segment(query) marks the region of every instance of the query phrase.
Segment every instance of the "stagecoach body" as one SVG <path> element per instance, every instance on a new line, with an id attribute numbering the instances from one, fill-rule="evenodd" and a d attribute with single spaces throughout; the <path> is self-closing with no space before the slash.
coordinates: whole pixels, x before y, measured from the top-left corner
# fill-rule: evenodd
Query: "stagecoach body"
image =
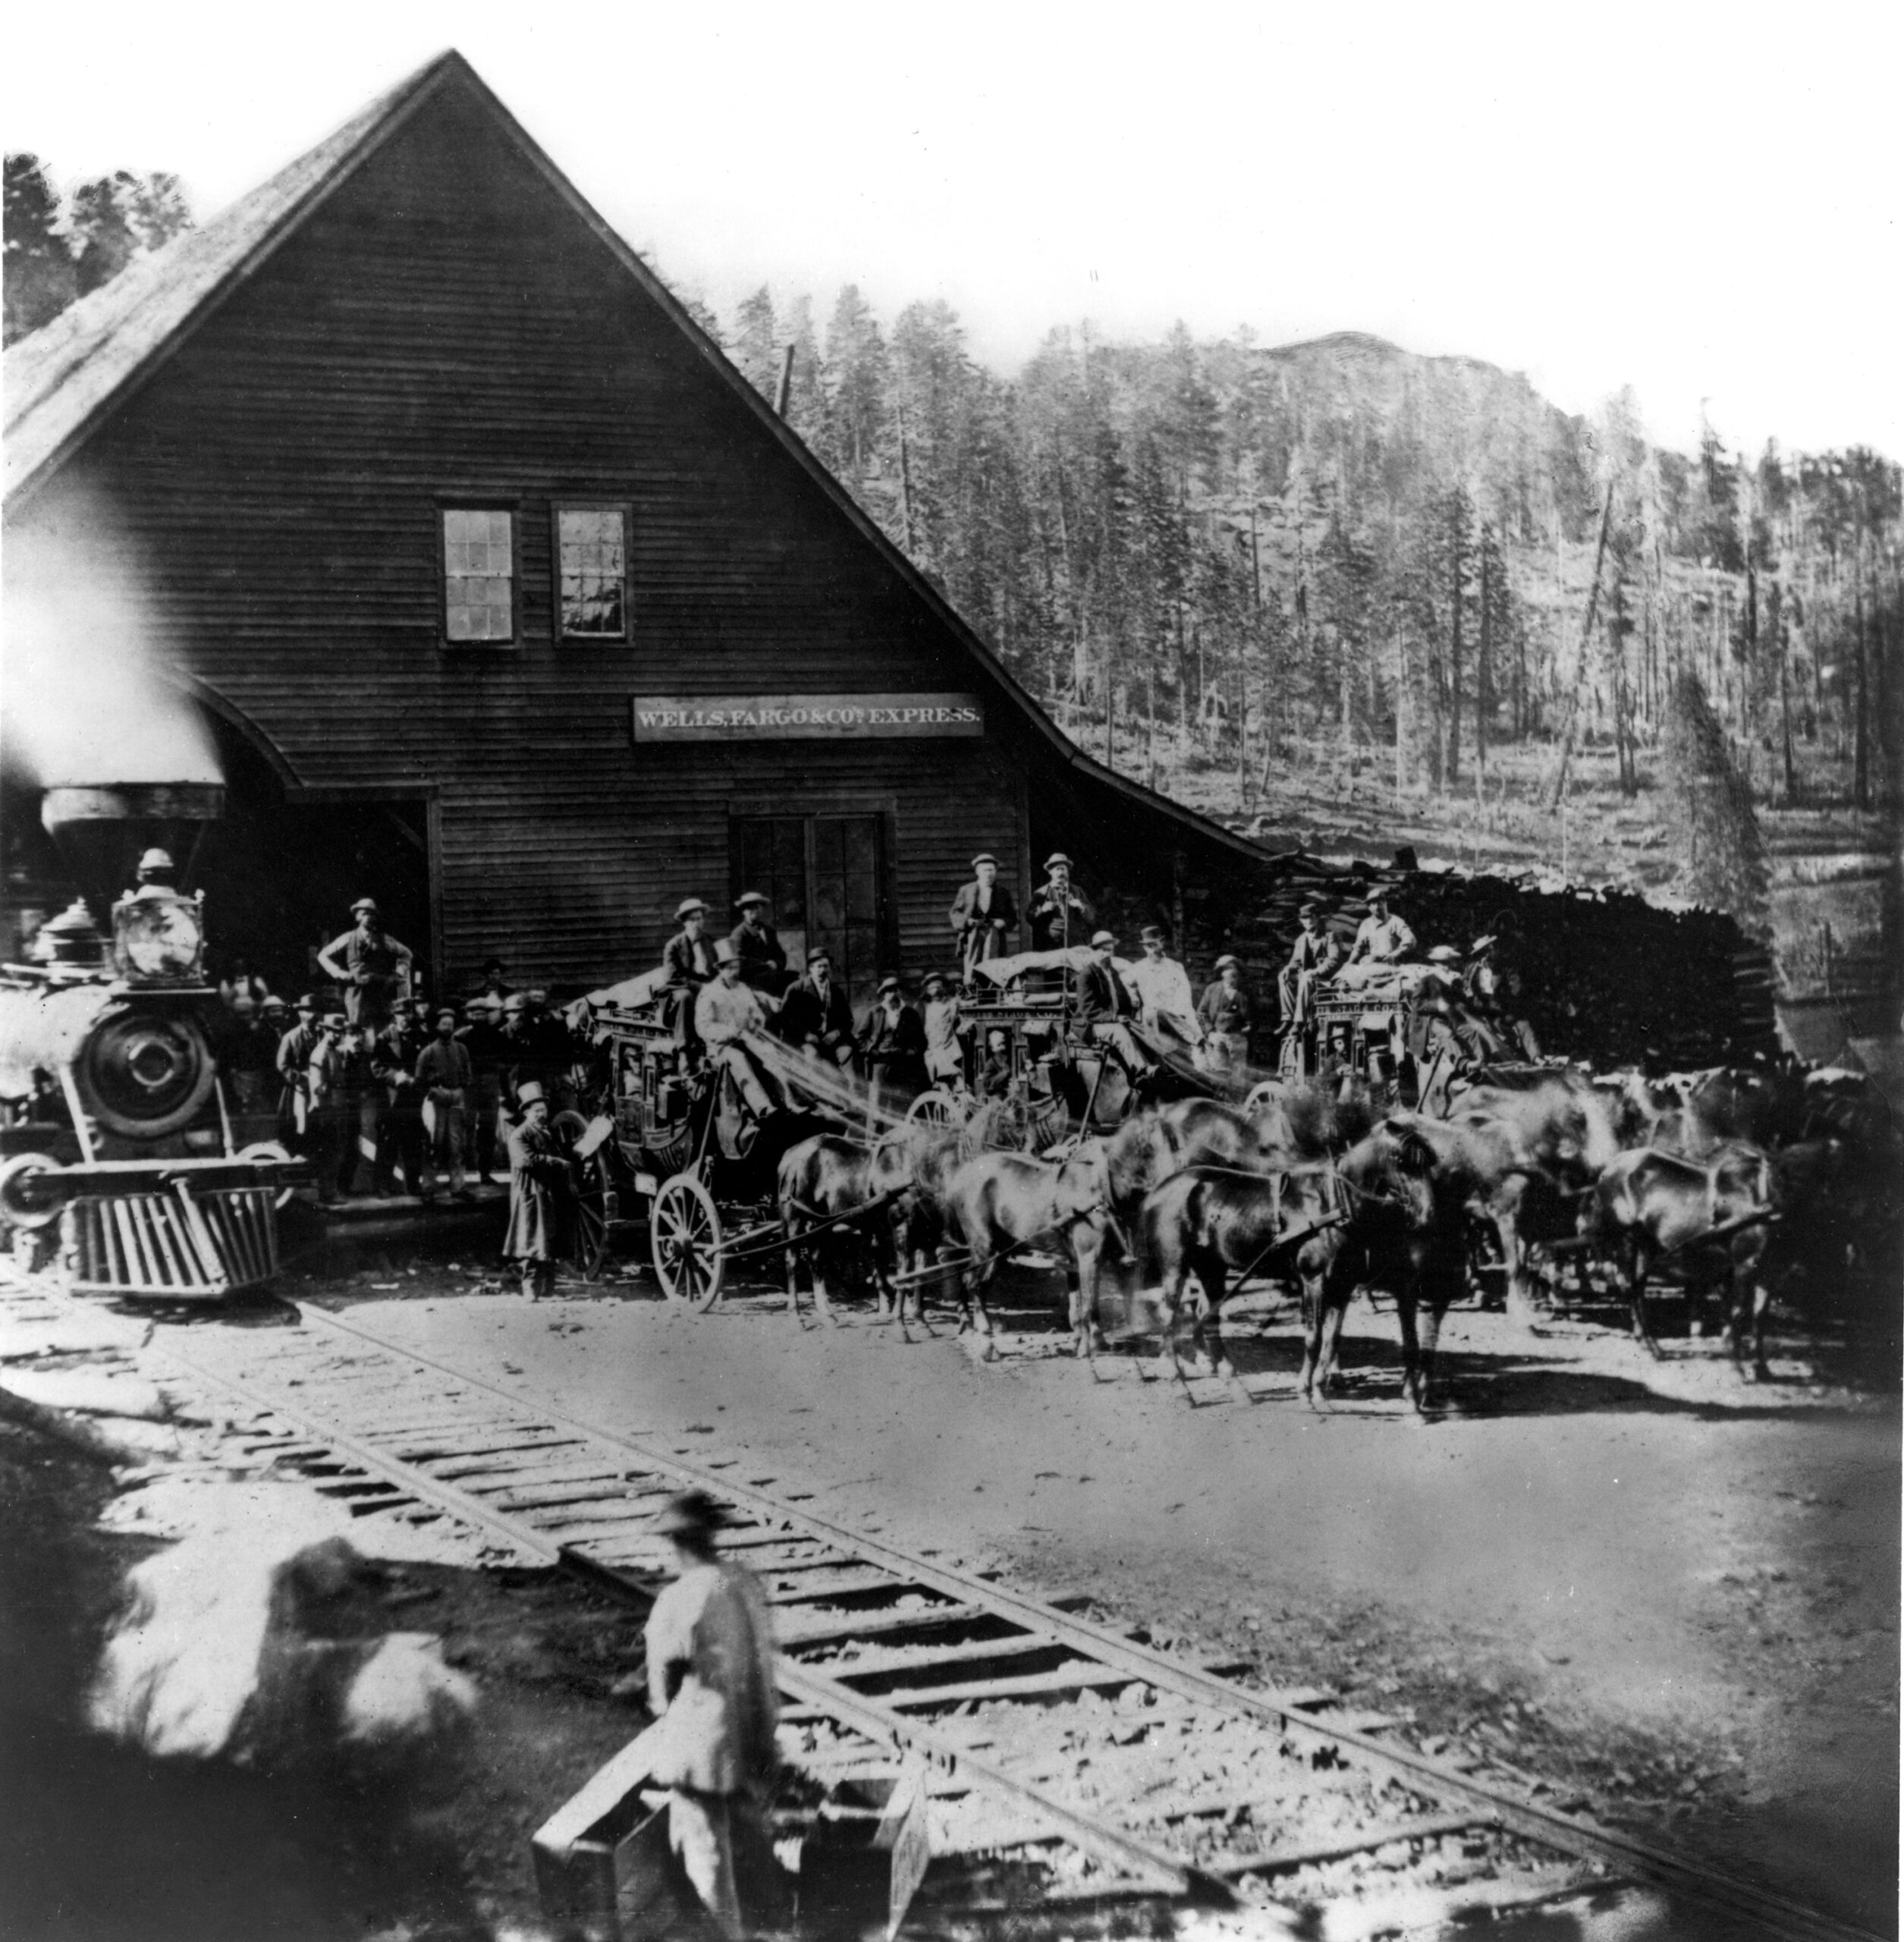
<path id="1" fill-rule="evenodd" d="M 42 815 L 90 894 L 42 932 L 43 960 L 0 969 L 0 1221 L 17 1265 L 87 1294 L 193 1301 L 218 1299 L 268 1283 L 278 1269 L 277 1209 L 303 1174 L 299 1164 L 273 1144 L 237 1150 L 214 1046 L 222 1001 L 204 976 L 204 900 L 157 884 L 112 900 L 137 847 L 217 813 L 220 792 L 214 785 L 169 785 L 49 790 Z M 88 907 L 105 909 L 110 929 L 102 938 Z"/>

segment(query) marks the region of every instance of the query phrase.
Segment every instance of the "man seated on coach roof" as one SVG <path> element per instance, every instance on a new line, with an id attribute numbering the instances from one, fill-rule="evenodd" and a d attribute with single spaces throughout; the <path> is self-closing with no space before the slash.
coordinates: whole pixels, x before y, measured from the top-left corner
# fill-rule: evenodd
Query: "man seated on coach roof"
<path id="1" fill-rule="evenodd" d="M 784 949 L 768 920 L 770 908 L 768 899 L 759 891 L 749 891 L 737 900 L 736 907 L 741 913 L 741 919 L 728 938 L 740 957 L 742 980 L 756 989 L 780 997 L 790 982 Z"/>
<path id="2" fill-rule="evenodd" d="M 1129 974 L 1128 982 L 1137 998 L 1142 1026 L 1167 1042 L 1173 1040 L 1194 1048 L 1200 1045 L 1205 1034 L 1187 973 L 1181 963 L 1166 955 L 1166 935 L 1161 926 L 1153 924 L 1143 926 L 1139 934 L 1145 954 Z"/>
<path id="3" fill-rule="evenodd" d="M 990 853 L 981 853 L 972 859 L 974 880 L 960 887 L 950 909 L 950 925 L 960 947 L 962 982 L 969 985 L 976 964 L 1003 954 L 1006 932 L 1016 929 L 1018 919 L 1014 901 L 1008 888 L 998 881 L 998 859 Z"/>
<path id="4" fill-rule="evenodd" d="M 861 1026 L 856 1040 L 856 1057 L 863 1073 L 878 1086 L 888 1102 L 909 1102 L 925 1088 L 925 1040 L 924 1026 L 916 1010 L 904 1001 L 900 979 L 890 974 L 881 981 L 877 998 Z"/>
<path id="5" fill-rule="evenodd" d="M 781 1033 L 784 1039 L 817 1060 L 846 1067 L 853 1058 L 854 1024 L 850 998 L 834 978 L 831 954 L 818 946 L 807 953 L 808 975 L 787 992 L 781 1010 Z"/>
<path id="6" fill-rule="evenodd" d="M 1085 944 L 1095 918 L 1093 905 L 1070 883 L 1071 860 L 1064 852 L 1055 852 L 1045 860 L 1047 881 L 1034 895 L 1028 916 L 1032 950 L 1038 951 L 1060 949 Z"/>
<path id="7" fill-rule="evenodd" d="M 1224 954 L 1216 960 L 1217 979 L 1206 988 L 1199 1005 L 1199 1017 L 1205 1029 L 1203 1062 L 1209 1070 L 1224 1072 L 1247 1060 L 1253 1014 L 1250 998 L 1243 986 L 1241 961 L 1233 954 Z"/>
<path id="8" fill-rule="evenodd" d="M 695 990 L 712 980 L 718 970 L 713 941 L 705 936 L 707 903 L 698 897 L 689 897 L 680 902 L 675 916 L 682 929 L 667 942 L 663 951 L 662 967 L 667 973 L 668 986 Z"/>
<path id="9" fill-rule="evenodd" d="M 414 957 L 410 950 L 384 931 L 377 905 L 372 898 L 362 897 L 350 907 L 356 927 L 333 940 L 316 954 L 319 966 L 344 987 L 348 1022 L 379 1029 L 388 1021 L 391 1001 L 408 983 Z"/>
<path id="10" fill-rule="evenodd" d="M 927 975 L 922 984 L 923 1023 L 925 1041 L 925 1064 L 928 1079 L 962 1088 L 964 1084 L 964 1058 L 959 1037 L 961 1019 L 961 1002 L 944 974 L 935 971 Z"/>
<path id="11" fill-rule="evenodd" d="M 1136 1017 L 1139 1007 L 1114 960 L 1116 937 L 1108 931 L 1098 931 L 1090 940 L 1093 957 L 1071 975 L 1073 1015 L 1087 1026 L 1092 1042 L 1114 1048 L 1134 1077 L 1146 1076 L 1155 1070 L 1155 1061 L 1139 1046 L 1127 1023 Z"/>
<path id="12" fill-rule="evenodd" d="M 1369 913 L 1359 927 L 1345 962 L 1334 976 L 1334 982 L 1346 989 L 1359 988 L 1387 976 L 1417 947 L 1416 935 L 1400 915 L 1392 911 L 1387 887 L 1377 883 L 1368 893 Z"/>
<path id="13" fill-rule="evenodd" d="M 1299 930 L 1290 955 L 1277 979 L 1283 1027 L 1285 1031 L 1307 1026 L 1315 1017 L 1315 985 L 1330 977 L 1342 962 L 1342 953 L 1335 937 L 1324 925 L 1324 908 L 1318 901 L 1306 900 L 1299 908 Z"/>
<path id="14" fill-rule="evenodd" d="M 756 1115 L 765 1119 L 778 1108 L 750 1051 L 742 1042 L 746 1032 L 765 1032 L 767 1021 L 759 996 L 741 979 L 740 956 L 730 941 L 723 938 L 715 945 L 718 968 L 716 979 L 701 988 L 695 1000 L 695 1026 L 713 1062 L 724 1069 Z"/>

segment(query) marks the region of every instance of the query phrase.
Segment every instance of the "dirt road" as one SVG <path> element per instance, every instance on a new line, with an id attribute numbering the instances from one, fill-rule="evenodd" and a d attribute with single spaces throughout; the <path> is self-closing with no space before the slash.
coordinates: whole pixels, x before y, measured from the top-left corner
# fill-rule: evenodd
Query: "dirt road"
<path id="1" fill-rule="evenodd" d="M 1291 1322 L 1275 1316 L 1234 1344 L 1258 1403 L 1211 1382 L 1185 1394 L 1126 1354 L 1086 1369 L 1057 1355 L 1048 1305 L 1001 1317 L 1023 1327 L 1001 1362 L 977 1365 L 949 1334 L 906 1347 L 859 1314 L 837 1331 L 793 1325 L 777 1305 L 742 1298 L 703 1318 L 666 1309 L 634 1284 L 533 1306 L 426 1268 L 397 1298 L 357 1281 L 360 1318 L 419 1350 L 476 1366 L 610 1427 L 666 1435 L 678 1449 L 737 1456 L 835 1516 L 972 1563 L 996 1562 L 1046 1590 L 1089 1592 L 1108 1610 L 1298 1683 L 1322 1680 L 1415 1717 L 1434 1749 L 1515 1764 L 1616 1819 L 1682 1843 L 1881 1931 L 1894 1928 L 1897 1813 L 1899 1428 L 1895 1406 L 1797 1381 L 1742 1387 L 1710 1343 L 1678 1340 L 1657 1366 L 1607 1331 L 1563 1325 L 1533 1340 L 1496 1317 L 1457 1312 L 1445 1336 L 1459 1409 L 1424 1425 L 1396 1407 L 1393 1319 L 1357 1306 L 1344 1345 L 1349 1387 L 1335 1410 L 1312 1414 L 1289 1392 L 1298 1351 Z"/>

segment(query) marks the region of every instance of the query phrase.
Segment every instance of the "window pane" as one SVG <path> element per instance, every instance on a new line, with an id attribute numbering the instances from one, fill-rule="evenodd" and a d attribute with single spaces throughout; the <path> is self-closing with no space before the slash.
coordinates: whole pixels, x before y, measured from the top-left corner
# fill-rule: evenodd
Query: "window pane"
<path id="1" fill-rule="evenodd" d="M 442 512 L 445 633 L 451 641 L 509 641 L 514 638 L 513 592 L 513 514 L 494 508 L 445 508 Z"/>
<path id="2" fill-rule="evenodd" d="M 561 508 L 558 514 L 561 632 L 565 635 L 611 638 L 625 636 L 627 614 L 624 592 L 626 567 L 624 516 L 614 508 Z"/>

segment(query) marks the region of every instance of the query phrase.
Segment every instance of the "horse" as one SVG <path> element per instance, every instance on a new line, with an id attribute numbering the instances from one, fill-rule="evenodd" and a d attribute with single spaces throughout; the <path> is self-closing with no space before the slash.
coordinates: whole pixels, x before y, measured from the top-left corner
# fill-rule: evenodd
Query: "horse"
<path id="1" fill-rule="evenodd" d="M 1234 1382 L 1236 1374 L 1224 1350 L 1219 1315 L 1230 1271 L 1241 1281 L 1283 1247 L 1334 1221 L 1327 1165 L 1312 1164 L 1286 1171 L 1192 1168 L 1167 1178 L 1146 1197 L 1141 1212 L 1145 1253 L 1159 1266 L 1164 1321 L 1158 1355 L 1169 1354 L 1180 1381 L 1184 1372 L 1177 1347 L 1179 1318 L 1189 1277 L 1194 1272 L 1199 1293 L 1191 1312 L 1195 1359 L 1212 1373 Z"/>
<path id="2" fill-rule="evenodd" d="M 871 1254 L 872 1278 L 882 1318 L 891 1313 L 895 1296 L 891 1230 L 888 1224 L 870 1221 L 857 1232 L 847 1232 L 838 1217 L 872 1213 L 904 1188 L 877 1164 L 879 1150 L 835 1135 L 822 1133 L 807 1137 L 787 1149 L 776 1171 L 777 1197 L 784 1243 L 788 1313 L 798 1321 L 797 1265 L 803 1256 L 809 1268 L 817 1314 L 831 1325 L 837 1325 L 827 1289 L 826 1261 L 842 1262 L 856 1246 L 865 1246 Z"/>
<path id="3" fill-rule="evenodd" d="M 1466 1284 L 1465 1221 L 1470 1185 L 1459 1166 L 1445 1166 L 1412 1127 L 1399 1132 L 1385 1124 L 1354 1145 L 1334 1167 L 1342 1199 L 1342 1221 L 1304 1241 L 1296 1260 L 1302 1282 L 1306 1348 L 1298 1387 L 1307 1400 L 1326 1398 L 1334 1380 L 1339 1337 L 1349 1303 L 1358 1287 L 1376 1287 L 1390 1293 L 1395 1302 L 1403 1353 L 1403 1394 L 1419 1415 L 1433 1408 L 1436 1351 L 1442 1318 Z"/>
<path id="4" fill-rule="evenodd" d="M 1061 1238 L 1070 1252 L 1075 1276 L 1069 1306 L 1075 1353 L 1093 1358 L 1101 1340 L 1095 1317 L 1098 1267 L 1107 1225 L 1108 1204 L 1102 1149 L 1089 1142 L 1070 1158 L 1054 1161 L 1004 1151 L 983 1153 L 960 1163 L 946 1182 L 943 1203 L 949 1233 L 963 1242 L 969 1255 L 963 1278 L 965 1314 L 960 1328 L 974 1327 L 984 1340 L 983 1359 L 996 1359 L 995 1333 L 984 1300 L 984 1290 L 1005 1254 L 1048 1235 Z"/>

